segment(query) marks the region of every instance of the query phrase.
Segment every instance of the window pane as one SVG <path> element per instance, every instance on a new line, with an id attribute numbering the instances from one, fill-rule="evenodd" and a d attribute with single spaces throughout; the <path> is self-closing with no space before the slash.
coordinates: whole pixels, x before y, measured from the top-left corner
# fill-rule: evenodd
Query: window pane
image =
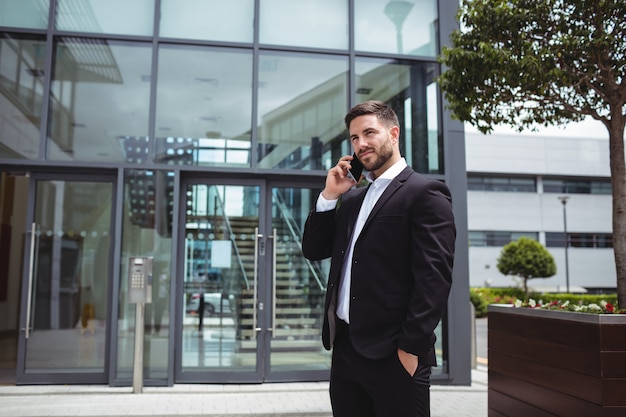
<path id="1" fill-rule="evenodd" d="M 145 330 L 144 358 L 144 378 L 166 380 L 167 376 L 169 355 L 166 354 L 172 330 L 169 314 L 171 272 L 172 231 L 174 172 L 129 170 L 125 172 L 124 187 L 122 246 L 119 293 L 120 309 L 118 323 L 118 342 L 116 372 L 116 379 L 127 379 L 132 377 L 134 344 L 134 332 L 127 330 L 135 328 L 135 304 L 128 302 L 128 274 L 130 257 L 139 256 L 152 256 L 152 302 L 145 304 L 144 326 Z"/>
<path id="2" fill-rule="evenodd" d="M 509 191 L 520 192 L 535 192 L 536 190 L 535 180 L 527 178 L 511 178 L 510 181 L 511 186 Z"/>
<path id="3" fill-rule="evenodd" d="M 575 247 L 584 247 L 589 248 L 594 247 L 594 243 L 593 234 L 585 233 L 572 233 L 574 234 L 569 234 L 570 246 Z"/>
<path id="4" fill-rule="evenodd" d="M 543 191 L 547 193 L 560 193 L 564 192 L 565 188 L 565 186 L 564 181 L 560 180 L 550 179 L 544 179 L 543 182 Z"/>
<path id="5" fill-rule="evenodd" d="M 153 34 L 154 16 L 154 0 L 59 0 L 55 22 L 56 28 L 60 30 L 86 32 L 134 35 L 144 35 L 148 36 Z"/>
<path id="6" fill-rule="evenodd" d="M 442 148 L 442 138 L 439 132 L 437 99 L 435 78 L 438 70 L 435 65 L 422 63 L 406 64 L 392 60 L 372 59 L 357 59 L 355 71 L 355 85 L 358 102 L 369 100 L 380 100 L 385 102 L 393 108 L 397 114 L 400 122 L 401 137 L 400 148 L 402 154 L 412 168 L 421 173 L 443 173 Z"/>
<path id="7" fill-rule="evenodd" d="M 613 242 L 612 235 L 607 233 L 608 234 L 606 234 L 601 233 L 596 235 L 597 247 L 600 248 L 612 248 L 613 246 Z"/>
<path id="8" fill-rule="evenodd" d="M 244 42 L 252 43 L 253 39 L 254 11 L 254 0 L 230 0 L 226 2 L 219 0 L 161 0 L 160 36 L 191 39 Z"/>
<path id="9" fill-rule="evenodd" d="M 297 54 L 284 55 L 267 53 L 261 55 L 259 66 L 259 98 L 258 129 L 259 147 L 258 163 L 261 168 L 329 169 L 333 163 L 332 148 L 338 149 L 347 136 L 342 118 L 347 110 L 347 59 L 343 57 Z M 346 152 L 347 148 L 341 150 Z"/>
<path id="10" fill-rule="evenodd" d="M 560 232 L 546 232 L 546 247 L 565 247 L 565 237 L 564 233 Z"/>
<path id="11" fill-rule="evenodd" d="M 519 238 L 524 237 L 538 241 L 538 233 L 536 232 L 511 232 L 511 235 L 510 240 L 513 241 L 517 241 Z"/>
<path id="12" fill-rule="evenodd" d="M 146 161 L 150 83 L 151 45 L 125 42 L 75 38 L 62 38 L 55 46 L 55 61 L 50 103 L 48 155 L 49 159 L 68 160 L 114 162 L 124 161 L 141 163 Z"/>
<path id="13" fill-rule="evenodd" d="M 494 246 L 498 247 L 503 246 L 511 242 L 511 232 L 497 231 L 487 231 L 487 246 Z"/>
<path id="14" fill-rule="evenodd" d="M 468 176 L 467 180 L 467 184 L 468 190 L 477 191 L 484 191 L 485 189 L 484 178 L 480 177 L 474 177 Z"/>
<path id="15" fill-rule="evenodd" d="M 49 0 L 0 0 L 0 26 L 40 29 L 46 29 L 48 25 L 49 5 Z"/>
<path id="16" fill-rule="evenodd" d="M 612 193 L 611 182 L 609 181 L 594 181 L 591 185 L 591 193 L 594 194 L 606 194 L 608 195 Z"/>
<path id="17" fill-rule="evenodd" d="M 425 0 L 414 3 L 403 1 L 355 0 L 355 49 L 361 51 L 428 56 L 434 57 L 437 53 L 438 21 L 436 0 Z"/>
<path id="18" fill-rule="evenodd" d="M 311 2 L 288 0 L 262 0 L 260 4 L 260 42 L 266 44 L 272 44 L 341 49 L 348 49 L 348 0 L 318 0 Z"/>
<path id="19" fill-rule="evenodd" d="M 44 76 L 45 42 L 44 38 L 31 36 L 19 37 L 7 34 L 0 34 L 0 158 L 31 159 L 38 159 L 40 139 L 40 124 Z"/>
<path id="20" fill-rule="evenodd" d="M 481 231 L 470 231 L 468 232 L 469 242 L 469 246 L 485 246 L 487 245 L 486 240 L 486 233 Z"/>
<path id="21" fill-rule="evenodd" d="M 568 193 L 591 194 L 591 185 L 590 181 L 566 181 L 566 188 L 565 192 Z"/>
<path id="22" fill-rule="evenodd" d="M 187 46 L 161 46 L 159 53 L 159 68 L 157 92 L 156 125 L 156 162 L 179 165 L 211 165 L 250 166 L 250 143 L 252 86 L 252 52 Z"/>

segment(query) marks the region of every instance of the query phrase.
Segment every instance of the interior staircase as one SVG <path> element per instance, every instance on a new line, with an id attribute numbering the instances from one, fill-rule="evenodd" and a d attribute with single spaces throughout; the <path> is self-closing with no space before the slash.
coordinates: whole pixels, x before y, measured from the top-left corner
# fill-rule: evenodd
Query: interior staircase
<path id="1" fill-rule="evenodd" d="M 274 218 L 274 225 L 276 232 L 276 274 L 275 281 L 276 303 L 275 321 L 273 326 L 271 347 L 273 351 L 288 350 L 320 350 L 321 344 L 322 316 L 325 290 L 315 276 L 314 266 L 307 262 L 301 252 L 299 240 L 289 228 L 285 221 Z M 254 326 L 254 297 L 255 229 L 258 224 L 258 217 L 230 217 L 226 228 L 224 217 L 209 218 L 213 230 L 230 230 L 218 239 L 230 239 L 236 247 L 232 252 L 232 265 L 231 272 L 223 277 L 223 292 L 226 297 L 230 297 L 232 314 L 235 321 L 237 345 L 240 351 L 253 350 L 257 348 L 256 333 Z M 266 253 L 271 253 L 273 243 L 271 239 L 265 239 Z M 271 305 L 264 304 L 263 312 L 272 309 Z M 267 262 L 271 262 L 271 256 L 267 256 Z"/>

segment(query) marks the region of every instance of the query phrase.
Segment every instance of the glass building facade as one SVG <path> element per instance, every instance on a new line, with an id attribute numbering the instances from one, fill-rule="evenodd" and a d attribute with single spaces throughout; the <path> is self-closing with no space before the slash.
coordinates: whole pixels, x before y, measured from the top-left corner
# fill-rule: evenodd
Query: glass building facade
<path id="1" fill-rule="evenodd" d="M 436 383 L 470 383 L 470 329 L 467 265 L 464 140 L 462 126 L 450 120 L 435 80 L 441 71 L 437 54 L 455 25 L 456 1 L 294 0 L 0 0 L 0 359 L 17 383 L 94 383 L 129 386 L 133 377 L 135 334 L 144 332 L 143 377 L 147 385 L 326 380 L 331 356 L 321 346 L 321 319 L 329 262 L 308 262 L 299 251 L 302 226 L 323 184 L 325 173 L 341 156 L 351 152 L 342 116 L 351 105 L 370 99 L 386 101 L 401 119 L 401 152 L 416 171 L 449 184 L 453 194 L 459 237 L 453 289 L 446 316 L 438 329 Z M 135 269 L 137 258 L 150 259 L 151 272 L 139 283 Z M 146 308 L 138 309 L 134 291 L 145 284 Z"/>

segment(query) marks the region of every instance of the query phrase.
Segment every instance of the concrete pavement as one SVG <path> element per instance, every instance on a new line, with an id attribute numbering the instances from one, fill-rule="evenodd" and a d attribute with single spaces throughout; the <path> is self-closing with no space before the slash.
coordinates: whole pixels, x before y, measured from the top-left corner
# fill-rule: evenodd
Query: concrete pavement
<path id="1" fill-rule="evenodd" d="M 172 416 L 238 417 L 242 416 L 279 417 L 325 417 L 332 416 L 328 395 L 328 382 L 310 383 L 281 383 L 250 385 L 202 385 L 178 384 L 172 387 L 144 387 L 142 394 L 132 394 L 132 387 L 84 386 L 0 386 L 0 416 L 15 417 L 61 416 L 66 417 L 153 416 L 163 417 Z M 432 386 L 431 391 L 431 417 L 487 417 L 487 366 L 479 365 L 472 373 L 472 386 Z"/>

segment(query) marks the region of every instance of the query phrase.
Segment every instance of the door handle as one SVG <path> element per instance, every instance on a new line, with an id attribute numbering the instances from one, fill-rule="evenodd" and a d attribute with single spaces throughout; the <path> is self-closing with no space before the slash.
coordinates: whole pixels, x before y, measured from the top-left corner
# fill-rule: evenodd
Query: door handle
<path id="1" fill-rule="evenodd" d="M 259 243 L 263 236 L 263 235 L 258 233 L 258 227 L 256 227 L 255 230 L 254 261 L 254 274 L 253 279 L 254 283 L 253 296 L 253 329 L 255 336 L 262 330 L 260 327 L 257 327 L 257 313 L 258 291 L 258 273 L 259 251 L 263 250 L 264 253 L 264 245 L 260 247 Z M 259 308 L 263 308 L 260 305 Z"/>
<path id="2" fill-rule="evenodd" d="M 277 258 L 276 254 L 277 240 L 277 230 L 275 227 L 273 230 L 273 234 L 267 238 L 272 239 L 272 288 L 272 312 L 271 327 L 267 329 L 272 332 L 272 338 L 274 338 L 275 334 L 274 330 L 276 325 L 276 306 L 277 302 L 276 287 L 277 280 L 276 276 L 277 266 Z"/>
<path id="3" fill-rule="evenodd" d="M 28 285 L 27 291 L 26 314 L 26 319 L 25 328 L 21 329 L 25 331 L 25 339 L 28 339 L 30 334 L 31 315 L 32 299 L 32 289 L 34 274 L 34 266 L 35 262 L 34 258 L 35 250 L 35 244 L 37 224 L 34 221 L 31 226 L 30 236 L 31 236 L 29 256 Z"/>

